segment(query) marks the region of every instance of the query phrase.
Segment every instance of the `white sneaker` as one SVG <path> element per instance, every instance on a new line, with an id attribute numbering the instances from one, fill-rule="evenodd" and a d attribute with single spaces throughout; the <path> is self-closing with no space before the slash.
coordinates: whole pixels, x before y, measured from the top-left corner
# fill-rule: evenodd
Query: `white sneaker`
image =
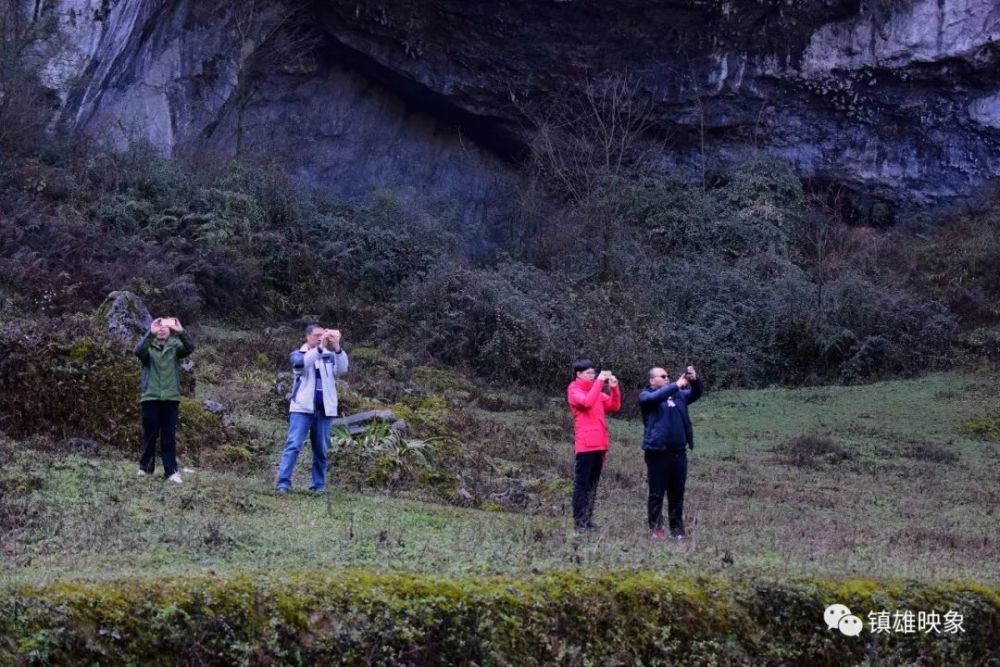
<path id="1" fill-rule="evenodd" d="M 180 484 L 182 483 L 182 479 L 179 474 L 180 473 L 175 472 L 175 473 L 168 477 L 167 479 L 171 482 L 176 484 Z"/>
<path id="2" fill-rule="evenodd" d="M 144 477 L 148 475 L 144 470 L 140 469 L 139 471 L 138 469 L 138 477 Z"/>

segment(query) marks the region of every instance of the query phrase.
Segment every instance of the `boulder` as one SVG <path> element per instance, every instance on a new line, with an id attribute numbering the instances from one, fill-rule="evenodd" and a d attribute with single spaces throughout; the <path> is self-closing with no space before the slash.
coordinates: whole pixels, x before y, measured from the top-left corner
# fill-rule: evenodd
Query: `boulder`
<path id="1" fill-rule="evenodd" d="M 100 443 L 92 439 L 84 437 L 71 437 L 66 442 L 66 448 L 77 453 L 86 454 L 96 453 L 100 448 Z"/>
<path id="2" fill-rule="evenodd" d="M 151 314 L 140 297 L 133 293 L 126 291 L 113 291 L 109 295 L 97 310 L 97 318 L 105 327 L 109 337 L 127 344 L 131 344 L 140 336 L 149 330 L 152 320 Z"/>
<path id="3" fill-rule="evenodd" d="M 392 430 L 401 432 L 406 431 L 408 427 L 405 421 L 399 418 L 390 410 L 372 410 L 333 419 L 332 424 L 334 428 L 339 427 L 346 428 L 351 435 L 358 435 L 364 432 L 369 425 L 374 422 L 389 423 Z"/>
<path id="4" fill-rule="evenodd" d="M 219 414 L 224 413 L 226 409 L 224 405 L 216 401 L 206 399 L 202 401 L 202 405 L 205 410 L 213 414 Z"/>

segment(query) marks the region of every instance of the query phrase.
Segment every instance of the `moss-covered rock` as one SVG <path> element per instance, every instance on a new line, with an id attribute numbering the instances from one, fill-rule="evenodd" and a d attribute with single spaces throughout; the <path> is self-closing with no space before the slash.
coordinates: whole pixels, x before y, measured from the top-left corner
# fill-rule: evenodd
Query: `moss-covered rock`
<path id="1" fill-rule="evenodd" d="M 352 375 L 360 375 L 372 377 L 383 377 L 395 380 L 402 380 L 408 373 L 403 364 L 399 359 L 392 357 L 375 347 L 359 346 L 350 350 L 349 354 L 352 371 Z"/>
<path id="2" fill-rule="evenodd" d="M 0 347 L 5 351 L 0 357 L 0 404 L 5 405 L 3 427 L 11 435 L 18 437 L 46 431 L 60 437 L 86 436 L 120 448 L 137 446 L 140 430 L 138 411 L 139 365 L 134 358 L 124 354 L 95 327 L 78 322 L 70 326 L 40 320 L 35 323 L 9 327 L 0 332 Z"/>
<path id="3" fill-rule="evenodd" d="M 424 389 L 429 393 L 437 394 L 453 400 L 467 400 L 475 390 L 473 383 L 454 372 L 428 366 L 420 366 L 412 370 L 411 378 L 414 383 Z"/>
<path id="4" fill-rule="evenodd" d="M 421 436 L 450 436 L 455 435 L 449 424 L 453 412 L 446 399 L 441 396 L 433 395 L 431 396 L 414 396 L 404 397 L 400 403 L 394 405 L 390 408 L 413 429 L 414 434 Z"/>
<path id="5" fill-rule="evenodd" d="M 132 292 L 124 291 L 115 291 L 110 293 L 95 312 L 95 318 L 97 323 L 109 336 L 123 344 L 131 344 L 149 328 L 152 318 L 147 308 L 140 297 Z"/>

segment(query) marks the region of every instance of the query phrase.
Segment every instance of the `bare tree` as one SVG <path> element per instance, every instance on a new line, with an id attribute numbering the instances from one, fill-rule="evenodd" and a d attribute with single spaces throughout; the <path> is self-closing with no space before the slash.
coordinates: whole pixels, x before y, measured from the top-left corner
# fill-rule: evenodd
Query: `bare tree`
<path id="1" fill-rule="evenodd" d="M 8 149 L 28 146 L 40 137 L 50 116 L 49 94 L 40 81 L 40 69 L 42 62 L 39 51 L 44 42 L 57 31 L 57 17 L 53 14 L 45 15 L 41 10 L 41 3 L 36 1 L 29 13 L 27 5 L 19 0 L 5 0 L 0 6 L 0 147 Z"/>
<path id="2" fill-rule="evenodd" d="M 537 129 L 536 140 L 532 148 L 537 167 L 568 200 L 576 204 L 588 203 L 609 182 L 629 175 L 641 166 L 651 149 L 647 135 L 651 125 L 651 103 L 638 94 L 639 81 L 624 73 L 615 74 L 596 82 L 589 82 L 580 94 L 566 96 L 560 101 L 547 107 L 534 118 Z"/>
<path id="3" fill-rule="evenodd" d="M 607 279 L 611 272 L 611 249 L 615 228 L 620 222 L 623 203 L 619 188 L 642 172 L 660 145 L 651 137 L 652 117 L 652 101 L 640 91 L 640 81 L 625 71 L 587 82 L 582 91 L 570 92 L 543 108 L 527 111 L 536 129 L 531 148 L 531 162 L 534 181 L 540 182 L 549 195 L 554 195 L 583 217 L 584 233 L 595 233 L 600 242 L 600 278 Z"/>
<path id="4" fill-rule="evenodd" d="M 796 240 L 802 254 L 805 267 L 816 285 L 816 306 L 818 315 L 824 313 L 824 291 L 827 284 L 835 277 L 847 251 L 848 234 L 845 225 L 838 220 L 837 213 L 841 208 L 844 193 L 842 188 L 831 186 L 825 192 L 813 194 L 810 198 L 809 205 L 796 226 Z"/>

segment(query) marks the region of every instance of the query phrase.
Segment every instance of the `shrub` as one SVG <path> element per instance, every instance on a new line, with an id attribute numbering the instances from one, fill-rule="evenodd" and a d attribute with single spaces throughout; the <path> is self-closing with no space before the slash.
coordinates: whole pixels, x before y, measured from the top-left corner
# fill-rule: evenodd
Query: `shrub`
<path id="1" fill-rule="evenodd" d="M 1000 361 L 1000 326 L 990 328 L 980 328 L 960 333 L 957 337 L 958 344 L 969 353 L 978 357 L 995 362 Z"/>
<path id="2" fill-rule="evenodd" d="M 789 260 L 770 254 L 732 263 L 716 254 L 675 261 L 668 271 L 649 266 L 632 282 L 599 285 L 563 278 L 517 262 L 504 262 L 486 269 L 441 264 L 404 284 L 394 308 L 381 322 L 380 334 L 416 353 L 452 365 L 466 364 L 483 376 L 553 388 L 568 380 L 567 367 L 574 356 L 591 356 L 614 368 L 627 384 L 641 384 L 646 369 L 657 364 L 700 366 L 714 386 L 754 386 L 807 379 L 862 381 L 893 374 L 913 374 L 945 363 L 956 324 L 944 308 L 897 289 L 886 289 L 848 273 L 828 285 L 824 309 L 817 308 L 814 285 Z"/>
<path id="3" fill-rule="evenodd" d="M 63 441 L 80 436 L 103 442 L 119 453 L 135 454 L 141 441 L 140 396 L 139 386 L 141 365 L 131 352 L 116 341 L 108 340 L 91 318 L 79 317 L 69 321 L 40 319 L 30 323 L 10 323 L 0 330 L 0 404 L 4 405 L 0 425 L 4 432 L 16 438 L 47 433 Z M 224 427 L 219 417 L 205 410 L 199 401 L 183 395 L 179 404 L 178 453 L 198 464 L 218 460 L 223 447 L 234 440 L 245 441 L 250 437 L 239 429 Z M 182 390 L 190 384 L 182 378 Z"/>
<path id="4" fill-rule="evenodd" d="M 30 324 L 8 324 L 0 333 L 0 403 L 5 406 L 0 424 L 9 435 L 20 437 L 35 433 L 50 433 L 61 439 L 83 436 L 100 440 L 122 450 L 133 449 L 139 441 L 141 433 L 138 412 L 139 364 L 116 345 L 104 339 L 98 330 L 85 320 L 78 320 L 69 327 L 65 321 L 43 320 Z"/>
<path id="5" fill-rule="evenodd" d="M 982 417 L 965 420 L 960 424 L 960 431 L 964 434 L 978 440 L 987 441 L 1000 442 L 1000 419 L 996 419 L 986 416 Z"/>
<path id="6" fill-rule="evenodd" d="M 527 380 L 537 382 L 553 376 L 564 376 L 573 344 L 572 319 L 563 304 L 548 298 L 558 291 L 551 277 L 541 271 L 522 264 L 509 262 L 487 270 L 441 264 L 434 267 L 425 275 L 407 282 L 390 314 L 381 321 L 380 330 L 386 337 L 415 347 L 415 351 L 451 364 L 467 363 L 473 368 L 494 378 Z"/>
<path id="7" fill-rule="evenodd" d="M 904 452 L 905 457 L 942 464 L 952 464 L 957 462 L 960 458 L 959 453 L 947 447 L 940 444 L 929 442 L 911 444 Z"/>
<path id="8" fill-rule="evenodd" d="M 1000 322 L 1000 260 L 1000 215 L 997 211 L 997 205 L 1000 201 L 1000 193 L 994 192 L 980 203 L 986 208 L 978 215 L 950 216 L 934 229 L 931 237 L 917 246 L 917 261 L 910 276 L 913 281 L 949 305 L 952 311 L 969 325 L 994 325 Z"/>
<path id="9" fill-rule="evenodd" d="M 910 374 L 927 370 L 943 363 L 942 350 L 949 350 L 957 328 L 956 320 L 945 308 L 936 303 L 923 301 L 901 290 L 876 286 L 855 276 L 846 276 L 831 286 L 831 303 L 828 321 L 852 330 L 859 341 L 854 352 L 840 368 L 841 379 L 870 379 L 891 374 Z"/>
<path id="10" fill-rule="evenodd" d="M 772 158 L 763 158 L 748 161 L 735 167 L 719 190 L 719 198 L 734 209 L 767 210 L 778 215 L 769 221 L 778 226 L 787 220 L 786 215 L 799 213 L 804 208 L 805 198 L 801 181 L 788 163 Z"/>
<path id="11" fill-rule="evenodd" d="M 12 225 L 0 229 L 0 266 L 18 292 L 59 314 L 90 307 L 111 289 L 129 289 L 142 295 L 153 308 L 163 307 L 190 320 L 204 311 L 257 314 L 331 310 L 362 311 L 373 301 L 382 300 L 405 278 L 429 266 L 455 246 L 446 224 L 417 207 L 404 207 L 385 192 L 365 208 L 334 207 L 273 171 L 236 164 L 218 172 L 197 176 L 179 163 L 162 157 L 139 143 L 123 153 L 108 153 L 98 150 L 63 169 L 77 180 L 72 208 L 50 213 L 27 198 L 3 202 L 13 206 Z M 37 181 L 30 173 L 38 170 L 30 163 L 15 171 L 16 180 Z M 73 274 L 65 271 L 65 257 L 75 257 Z M 33 197 L 44 200 L 49 194 L 44 191 Z"/>
<path id="12" fill-rule="evenodd" d="M 681 250 L 712 251 L 739 257 L 765 252 L 785 254 L 788 241 L 784 227 L 805 206 L 801 183 L 788 166 L 775 160 L 749 161 L 731 172 L 725 182 L 716 188 L 705 190 L 679 180 L 648 179 L 641 182 L 625 195 L 628 199 L 626 218 L 630 224 L 643 230 L 663 254 L 675 253 Z"/>
<path id="13" fill-rule="evenodd" d="M 853 458 L 851 454 L 838 443 L 832 439 L 824 436 L 808 435 L 802 435 L 782 442 L 774 448 L 780 460 L 786 464 L 801 467 L 814 467 L 823 462 L 834 464 Z"/>
<path id="14" fill-rule="evenodd" d="M 958 322 L 947 308 L 907 290 L 897 274 L 878 269 L 879 258 L 857 261 L 847 234 L 839 234 L 838 261 L 819 271 L 793 230 L 805 207 L 801 186 L 788 167 L 772 161 L 754 161 L 731 171 L 705 189 L 675 179 L 649 178 L 612 189 L 611 220 L 593 220 L 594 211 L 558 211 L 549 249 L 535 258 L 546 270 L 501 256 L 478 266 L 462 260 L 456 214 L 429 201 L 405 205 L 389 191 L 376 192 L 364 206 L 342 206 L 296 186 L 275 169 L 234 164 L 199 174 L 138 144 L 120 155 L 86 150 L 59 167 L 28 160 L 12 171 L 11 187 L 0 190 L 0 205 L 11 211 L 11 224 L 0 226 L 0 272 L 9 278 L 0 299 L 54 316 L 89 309 L 113 289 L 135 290 L 154 310 L 172 311 L 188 321 L 207 315 L 276 318 L 314 313 L 322 319 L 349 323 L 351 340 L 388 341 L 419 363 L 433 359 L 492 380 L 553 390 L 568 381 L 568 365 L 576 355 L 592 356 L 615 369 L 628 386 L 638 386 L 652 364 L 699 365 L 713 386 L 760 386 L 773 383 L 835 381 L 854 382 L 922 371 L 949 363 Z M 963 271 L 987 304 L 993 286 L 988 254 L 975 254 L 965 241 Z M 71 207 L 55 203 L 68 195 L 31 190 L 39 179 L 55 182 L 57 172 L 70 184 Z M 984 355 L 997 347 L 989 329 L 962 339 L 968 352 Z M 935 292 L 947 299 L 942 278 L 934 278 Z M 382 400 L 396 401 L 396 389 L 386 395 L 369 383 Z M 66 257 L 74 257 L 73 272 L 66 271 Z M 977 306 L 980 319 L 990 314 Z"/>
<path id="15" fill-rule="evenodd" d="M 379 575 L 363 572 L 281 576 L 189 577 L 91 583 L 60 583 L 21 587 L 0 598 L 0 662 L 49 664 L 88 663 L 295 664 L 514 664 L 827 665 L 875 663 L 882 665 L 938 663 L 986 664 L 999 640 L 996 619 L 1000 606 L 996 589 L 978 586 L 864 581 L 731 581 L 711 578 L 683 579 L 641 572 L 623 574 L 557 573 L 544 576 L 455 580 L 407 574 Z M 962 610 L 964 632 L 949 635 L 864 632 L 850 641 L 828 635 L 822 612 L 833 599 L 864 617 L 868 609 Z"/>
<path id="16" fill-rule="evenodd" d="M 356 484 L 393 490 L 417 479 L 421 471 L 430 468 L 430 457 L 434 448 L 429 441 L 405 438 L 399 431 L 393 430 L 389 424 L 375 421 L 361 435 L 353 435 L 342 429 L 335 430 L 331 437 L 331 457 L 334 467 L 348 476 L 353 476 Z"/>

